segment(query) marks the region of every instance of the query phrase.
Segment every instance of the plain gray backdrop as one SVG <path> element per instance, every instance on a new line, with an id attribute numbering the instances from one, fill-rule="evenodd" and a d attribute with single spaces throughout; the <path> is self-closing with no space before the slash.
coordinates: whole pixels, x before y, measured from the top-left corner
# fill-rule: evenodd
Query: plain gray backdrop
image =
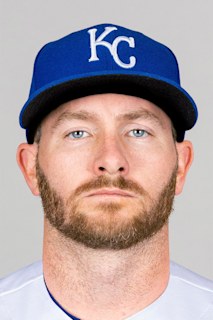
<path id="1" fill-rule="evenodd" d="M 212 13 L 213 7 L 212 0 L 134 0 L 128 1 L 62 0 L 58 1 L 46 0 L 6 0 L 0 0 L 0 86 L 1 90 L 0 127 L 0 233 L 0 277 L 12 272 L 21 267 L 41 258 L 42 252 L 42 232 L 43 216 L 40 199 L 32 196 L 16 163 L 16 149 L 18 144 L 25 140 L 25 132 L 19 128 L 18 119 L 19 111 L 27 98 L 29 90 L 34 59 L 39 49 L 46 43 L 61 37 L 71 32 L 100 23 L 110 22 L 140 31 L 153 38 L 168 45 L 175 53 L 179 61 L 182 85 L 192 96 L 198 105 L 199 113 L 199 121 L 193 130 L 185 136 L 193 142 L 195 151 L 195 159 L 182 194 L 176 198 L 174 211 L 171 218 L 170 227 L 171 256 L 173 260 L 205 276 L 213 279 L 213 239 L 212 235 L 213 217 L 213 189 L 212 185 L 213 175 L 213 146 L 212 141 L 213 103 L 212 99 L 213 87 L 213 22 Z"/>

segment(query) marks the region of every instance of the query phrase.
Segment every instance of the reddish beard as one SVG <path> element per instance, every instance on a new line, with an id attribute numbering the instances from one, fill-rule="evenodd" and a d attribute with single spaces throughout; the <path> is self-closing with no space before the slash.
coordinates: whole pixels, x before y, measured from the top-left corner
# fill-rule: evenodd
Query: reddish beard
<path id="1" fill-rule="evenodd" d="M 103 175 L 82 185 L 75 190 L 66 201 L 51 187 L 37 159 L 36 167 L 38 183 L 45 216 L 49 223 L 65 237 L 78 242 L 90 248 L 119 250 L 128 248 L 138 243 L 150 238 L 160 230 L 167 222 L 172 209 L 175 191 L 177 168 L 173 169 L 170 177 L 167 183 L 155 199 L 152 199 L 144 189 L 136 183 L 121 176 L 114 180 Z M 79 196 L 84 192 L 92 191 L 96 189 L 106 188 L 109 187 L 115 187 L 124 190 L 134 192 L 139 198 L 136 205 L 132 205 L 130 214 L 130 218 L 121 221 L 117 213 L 121 210 L 125 210 L 125 206 L 116 202 L 104 202 L 97 205 L 95 208 L 106 215 L 107 219 L 93 219 L 89 212 L 79 210 L 80 206 Z"/>

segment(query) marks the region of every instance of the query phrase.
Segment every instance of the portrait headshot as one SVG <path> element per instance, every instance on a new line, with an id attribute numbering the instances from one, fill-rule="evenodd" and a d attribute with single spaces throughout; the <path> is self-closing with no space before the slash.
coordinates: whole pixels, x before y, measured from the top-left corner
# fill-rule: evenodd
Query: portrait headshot
<path id="1" fill-rule="evenodd" d="M 213 115 L 211 104 L 213 61 L 211 2 L 178 1 L 174 4 L 169 1 L 110 1 L 106 2 L 65 0 L 58 2 L 22 1 L 18 3 L 2 2 L 1 19 L 1 88 L 2 99 L 1 118 L 1 214 L 0 251 L 1 255 L 0 274 L 0 320 L 68 319 L 79 320 L 213 320 L 213 239 L 212 234 L 213 218 L 212 209 L 213 149 L 211 145 L 211 130 Z"/>

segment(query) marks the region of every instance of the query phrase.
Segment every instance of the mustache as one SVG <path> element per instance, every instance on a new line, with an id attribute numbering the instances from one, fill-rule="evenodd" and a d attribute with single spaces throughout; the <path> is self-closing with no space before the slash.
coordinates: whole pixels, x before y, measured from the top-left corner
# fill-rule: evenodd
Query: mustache
<path id="1" fill-rule="evenodd" d="M 123 190 L 132 192 L 140 196 L 145 196 L 149 195 L 147 191 L 137 183 L 129 179 L 124 178 L 123 176 L 119 176 L 115 178 L 111 178 L 108 176 L 103 175 L 95 178 L 84 183 L 78 187 L 76 189 L 72 194 L 71 197 L 79 196 L 81 194 L 85 192 L 89 192 L 95 190 L 97 190 L 103 188 L 117 188 Z M 41 185 L 45 184 L 49 188 L 51 189 L 47 178 L 43 171 L 43 170 L 39 164 L 38 158 L 37 156 L 36 163 L 36 173 L 38 181 L 39 189 L 41 188 Z M 53 188 L 51 192 L 54 192 Z"/>
<path id="2" fill-rule="evenodd" d="M 124 177 L 120 176 L 115 179 L 112 179 L 106 176 L 100 176 L 95 179 L 87 182 L 83 184 L 76 189 L 74 193 L 74 196 L 78 196 L 82 193 L 91 191 L 103 188 L 110 188 L 114 187 L 115 188 L 119 188 L 119 189 L 133 192 L 138 195 L 144 195 L 147 193 L 146 192 L 142 187 L 132 180 L 126 179 Z"/>

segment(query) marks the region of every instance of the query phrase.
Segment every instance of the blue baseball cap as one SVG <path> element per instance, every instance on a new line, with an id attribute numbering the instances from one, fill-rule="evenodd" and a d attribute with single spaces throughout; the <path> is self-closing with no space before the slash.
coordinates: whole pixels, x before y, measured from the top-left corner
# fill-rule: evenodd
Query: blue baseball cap
<path id="1" fill-rule="evenodd" d="M 178 143 L 183 141 L 185 132 L 193 127 L 197 119 L 197 111 L 196 104 L 188 93 L 181 87 L 177 59 L 169 48 L 139 32 L 133 31 L 123 27 L 111 24 L 101 24 L 83 30 L 72 33 L 58 40 L 49 43 L 42 48 L 36 57 L 31 87 L 29 97 L 22 109 L 20 115 L 20 126 L 26 130 L 28 144 L 33 142 L 36 129 L 44 117 L 63 103 L 78 98 L 90 95 L 105 93 L 115 93 L 136 96 L 151 101 L 163 110 L 170 118 L 176 130 Z"/>

